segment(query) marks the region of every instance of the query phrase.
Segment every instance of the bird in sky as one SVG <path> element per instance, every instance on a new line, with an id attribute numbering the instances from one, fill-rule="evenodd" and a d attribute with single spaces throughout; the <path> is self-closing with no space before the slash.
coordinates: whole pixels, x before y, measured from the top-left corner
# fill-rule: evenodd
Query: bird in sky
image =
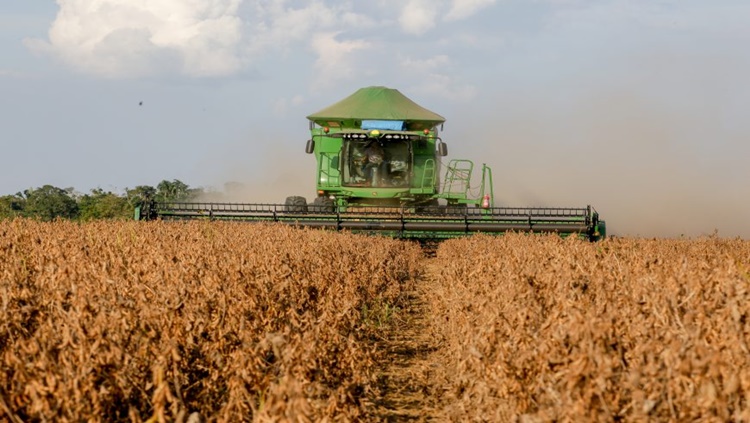
<path id="1" fill-rule="evenodd" d="M 139 106 L 142 106 L 143 105 L 143 101 L 140 101 L 139 104 Z"/>

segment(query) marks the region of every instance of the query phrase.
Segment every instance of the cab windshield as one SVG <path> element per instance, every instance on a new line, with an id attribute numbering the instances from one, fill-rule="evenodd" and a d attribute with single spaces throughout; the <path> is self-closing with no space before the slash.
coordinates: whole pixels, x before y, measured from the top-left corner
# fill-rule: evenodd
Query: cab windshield
<path id="1" fill-rule="evenodd" d="M 409 183 L 409 177 L 411 166 L 409 142 L 405 140 L 385 140 L 373 138 L 345 140 L 343 151 L 343 185 L 348 186 L 373 187 L 407 187 Z"/>

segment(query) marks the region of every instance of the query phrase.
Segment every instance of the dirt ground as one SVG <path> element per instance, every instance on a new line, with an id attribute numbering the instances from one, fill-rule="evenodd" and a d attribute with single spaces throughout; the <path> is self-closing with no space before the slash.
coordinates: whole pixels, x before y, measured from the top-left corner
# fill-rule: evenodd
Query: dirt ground
<path id="1" fill-rule="evenodd" d="M 380 393 L 374 404 L 373 419 L 389 422 L 405 421 L 426 422 L 448 421 L 448 417 L 442 413 L 443 406 L 441 393 L 434 382 L 444 373 L 436 356 L 440 346 L 438 340 L 431 336 L 429 328 L 430 310 L 424 295 L 425 291 L 438 275 L 436 258 L 423 258 L 423 272 L 410 295 L 408 308 L 401 310 L 397 315 L 394 328 L 386 339 L 378 347 L 387 351 L 387 361 L 382 363 L 379 384 Z"/>

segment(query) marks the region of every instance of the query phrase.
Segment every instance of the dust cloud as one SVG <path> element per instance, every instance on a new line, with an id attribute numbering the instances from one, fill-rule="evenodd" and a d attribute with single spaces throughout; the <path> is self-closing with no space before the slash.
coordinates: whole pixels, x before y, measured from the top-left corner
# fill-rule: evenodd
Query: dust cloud
<path id="1" fill-rule="evenodd" d="M 717 233 L 722 237 L 750 237 L 750 120 L 745 118 L 750 107 L 750 87 L 743 82 L 750 71 L 750 63 L 729 55 L 699 55 L 658 52 L 615 59 L 605 66 L 532 83 L 497 82 L 495 90 L 474 106 L 444 110 L 416 98 L 417 102 L 448 117 L 442 137 L 450 146 L 450 158 L 472 159 L 479 167 L 483 161 L 493 168 L 496 206 L 594 207 L 606 221 L 610 235 L 653 237 L 698 237 Z M 254 147 L 230 152 L 214 178 L 219 184 L 236 181 L 222 196 L 225 201 L 281 203 L 289 195 L 304 195 L 310 202 L 314 196 L 315 157 L 303 153 L 307 133 L 302 129 L 298 140 L 253 142 Z"/>
<path id="2" fill-rule="evenodd" d="M 647 55 L 608 65 L 604 75 L 591 72 L 565 77 L 530 88 L 518 88 L 497 92 L 483 112 L 474 110 L 472 116 L 449 116 L 448 123 L 458 127 L 443 134 L 452 148 L 452 153 L 487 162 L 494 170 L 496 205 L 568 207 L 594 206 L 607 222 L 609 233 L 624 236 L 665 237 L 695 237 L 717 233 L 721 237 L 750 237 L 750 121 L 746 117 L 750 101 L 750 90 L 744 82 L 750 68 L 749 63 L 730 57 Z M 458 124 L 464 118 L 469 124 Z"/>
<path id="3" fill-rule="evenodd" d="M 247 134 L 241 142 L 226 146 L 222 154 L 209 162 L 212 172 L 208 177 L 212 182 L 212 188 L 199 200 L 247 203 L 283 204 L 286 197 L 295 195 L 306 197 L 310 203 L 315 195 L 315 157 L 304 153 L 306 137 L 303 129 L 298 140 L 279 140 L 279 136 L 260 133 Z M 300 127 L 305 128 L 305 121 L 301 121 Z"/>

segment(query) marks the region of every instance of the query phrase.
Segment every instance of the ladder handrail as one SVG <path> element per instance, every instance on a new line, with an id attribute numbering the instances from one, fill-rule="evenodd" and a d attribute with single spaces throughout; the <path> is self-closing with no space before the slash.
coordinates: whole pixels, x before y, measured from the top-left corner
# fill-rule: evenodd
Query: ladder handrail
<path id="1" fill-rule="evenodd" d="M 494 191 L 493 182 L 492 171 L 490 167 L 483 163 L 482 168 L 482 179 L 480 189 L 480 201 L 484 198 L 485 194 L 488 194 L 490 199 L 489 204 L 490 208 L 494 207 Z M 489 193 L 486 192 L 486 185 L 489 185 Z"/>
<path id="2" fill-rule="evenodd" d="M 452 159 L 447 166 L 442 188 L 441 195 L 461 195 L 467 199 L 470 187 L 471 175 L 473 171 L 473 162 L 469 160 L 459 159 Z M 459 190 L 454 190 L 455 184 L 459 184 Z M 467 167 L 457 167 L 462 164 L 469 166 Z"/>
<path id="3" fill-rule="evenodd" d="M 420 189 L 424 190 L 426 188 L 434 188 L 435 182 L 435 161 L 432 159 L 425 160 L 422 175 L 422 179 L 420 185 Z M 428 175 L 427 177 L 428 172 L 430 174 L 429 181 L 427 181 Z"/>

